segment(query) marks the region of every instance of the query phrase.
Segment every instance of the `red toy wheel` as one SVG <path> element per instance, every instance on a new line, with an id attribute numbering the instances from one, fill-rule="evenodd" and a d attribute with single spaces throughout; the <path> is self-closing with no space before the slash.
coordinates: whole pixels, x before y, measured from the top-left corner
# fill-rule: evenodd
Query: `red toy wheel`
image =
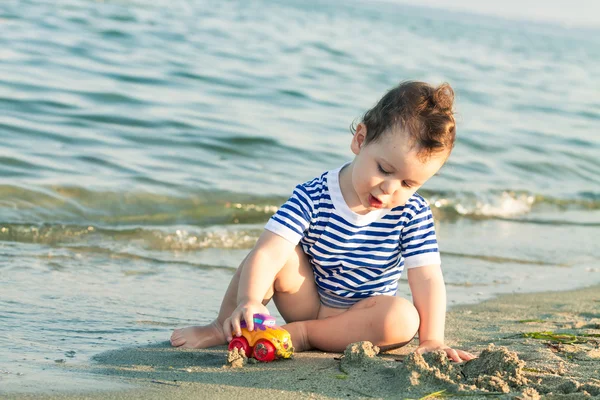
<path id="1" fill-rule="evenodd" d="M 247 339 L 242 336 L 243 337 L 234 337 L 229 344 L 228 348 L 231 352 L 234 348 L 243 349 L 247 357 L 251 357 L 250 351 L 250 347 L 248 342 Z"/>
<path id="2" fill-rule="evenodd" d="M 256 342 L 254 347 L 253 354 L 254 358 L 260 361 L 265 362 L 269 362 L 274 360 L 276 356 L 276 351 L 274 345 L 269 341 L 265 339 L 261 339 Z"/>

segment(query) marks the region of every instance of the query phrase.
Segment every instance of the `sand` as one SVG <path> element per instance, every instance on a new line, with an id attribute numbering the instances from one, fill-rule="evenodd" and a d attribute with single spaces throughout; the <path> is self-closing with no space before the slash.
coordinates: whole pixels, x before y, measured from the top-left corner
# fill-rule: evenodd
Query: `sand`
<path id="1" fill-rule="evenodd" d="M 251 399 L 278 398 L 292 399 L 391 398 L 453 397 L 517 399 L 571 399 L 600 398 L 600 286 L 573 291 L 508 295 L 476 305 L 456 307 L 448 314 L 447 331 L 448 344 L 479 354 L 478 359 L 465 363 L 450 363 L 443 353 L 432 353 L 421 356 L 413 353 L 416 341 L 407 347 L 389 352 L 382 352 L 367 342 L 352 344 L 343 355 L 313 351 L 297 354 L 294 359 L 277 361 L 269 364 L 240 362 L 227 366 L 227 352 L 225 347 L 202 350 L 173 349 L 165 342 L 149 346 L 126 348 L 98 354 L 88 367 L 59 366 L 74 373 L 82 371 L 109 378 L 111 382 L 132 384 L 132 389 L 86 393 L 46 394 L 17 394 L 6 398 L 27 399 L 80 399 L 195 399 L 199 398 L 226 399 L 238 398 Z"/>

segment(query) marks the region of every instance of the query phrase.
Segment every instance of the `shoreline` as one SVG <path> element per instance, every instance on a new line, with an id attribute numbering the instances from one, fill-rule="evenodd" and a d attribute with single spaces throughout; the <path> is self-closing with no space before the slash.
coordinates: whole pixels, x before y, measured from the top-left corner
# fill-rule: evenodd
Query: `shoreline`
<path id="1" fill-rule="evenodd" d="M 425 378 L 424 370 L 420 370 L 421 380 L 417 385 L 408 384 L 401 371 L 411 360 L 410 354 L 418 342 L 414 341 L 406 347 L 388 352 L 353 366 L 340 367 L 340 354 L 313 351 L 297 354 L 294 359 L 265 364 L 255 364 L 239 369 L 224 366 L 226 359 L 226 346 L 203 350 L 172 349 L 167 342 L 109 351 L 94 356 L 91 365 L 61 367 L 65 372 L 87 372 L 117 385 L 132 384 L 131 389 L 60 393 L 9 393 L 13 399 L 159 399 L 163 398 L 190 399 L 199 397 L 216 399 L 282 397 L 293 399 L 368 398 L 419 398 L 444 389 L 446 397 L 458 387 Z M 503 347 L 516 354 L 522 363 L 521 373 L 527 384 L 510 387 L 510 393 L 495 396 L 501 398 L 528 397 L 531 393 L 522 394 L 527 387 L 535 388 L 547 398 L 600 398 L 600 284 L 576 290 L 504 295 L 476 304 L 453 306 L 448 313 L 446 335 L 448 345 L 479 353 L 483 352 L 493 342 L 497 349 Z M 467 388 L 468 397 L 490 398 Z M 545 336 L 540 333 L 548 331 L 569 336 Z M 497 391 L 502 385 L 492 382 L 490 387 Z M 527 337 L 522 334 L 536 332 Z M 455 368 L 467 366 L 456 364 Z"/>

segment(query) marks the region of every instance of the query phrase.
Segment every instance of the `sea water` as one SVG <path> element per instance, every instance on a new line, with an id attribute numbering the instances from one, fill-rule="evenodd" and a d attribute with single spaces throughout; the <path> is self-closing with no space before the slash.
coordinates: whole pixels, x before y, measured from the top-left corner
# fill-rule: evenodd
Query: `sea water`
<path id="1" fill-rule="evenodd" d="M 569 289 L 600 282 L 598 243 L 600 228 L 600 97 L 600 33 L 594 31 L 521 21 L 514 21 L 386 3 L 321 1 L 163 1 L 11 0 L 0 2 L 0 391 L 64 390 L 102 385 L 79 378 L 57 379 L 68 365 L 89 365 L 92 355 L 119 347 L 167 341 L 173 328 L 212 321 L 231 276 L 260 234 L 266 221 L 288 197 L 294 186 L 351 159 L 349 127 L 394 84 L 409 79 L 451 83 L 455 90 L 459 137 L 449 162 L 421 191 L 433 208 L 450 304 L 473 303 L 503 293 Z M 404 276 L 399 295 L 411 296 Z"/>

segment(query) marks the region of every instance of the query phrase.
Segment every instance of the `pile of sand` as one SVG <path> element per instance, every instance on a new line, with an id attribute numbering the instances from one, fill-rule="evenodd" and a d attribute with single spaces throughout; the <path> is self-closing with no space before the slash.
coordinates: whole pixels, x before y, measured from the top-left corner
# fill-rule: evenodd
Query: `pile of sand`
<path id="1" fill-rule="evenodd" d="M 473 391 L 507 393 L 520 390 L 528 387 L 529 381 L 523 374 L 524 362 L 519 359 L 516 353 L 510 351 L 504 347 L 496 347 L 492 344 L 475 359 L 469 362 L 456 364 L 452 363 L 443 351 L 438 351 L 422 355 L 415 353 L 409 355 L 397 371 L 400 383 L 409 388 L 419 387 L 425 384 L 440 390 L 445 388 L 448 392 Z"/>
<path id="2" fill-rule="evenodd" d="M 377 376 L 390 375 L 383 371 L 393 370 L 393 379 L 386 382 L 390 387 L 390 392 L 412 394 L 419 396 L 444 390 L 446 394 L 470 393 L 470 395 L 495 393 L 500 394 L 518 393 L 521 399 L 540 399 L 539 393 L 556 395 L 574 394 L 585 397 L 600 395 L 600 382 L 580 382 L 571 378 L 563 378 L 557 375 L 553 375 L 541 378 L 526 370 L 526 363 L 514 352 L 505 347 L 491 344 L 476 359 L 462 363 L 453 363 L 442 350 L 424 354 L 411 353 L 400 363 L 376 357 L 380 350 L 368 342 L 358 342 L 348 346 L 341 361 L 340 368 L 343 372 L 353 375 L 364 375 L 376 372 Z"/>
<path id="3" fill-rule="evenodd" d="M 379 360 L 374 357 L 379 354 L 380 350 L 378 347 L 367 341 L 361 341 L 348 345 L 340 361 L 340 370 L 345 373 L 349 374 L 358 368 L 362 370 L 366 368 L 369 368 L 377 364 Z"/>
<path id="4" fill-rule="evenodd" d="M 248 362 L 248 358 L 245 353 L 243 349 L 234 348 L 233 350 L 229 350 L 227 354 L 227 361 L 226 366 L 233 368 L 243 368 Z"/>

